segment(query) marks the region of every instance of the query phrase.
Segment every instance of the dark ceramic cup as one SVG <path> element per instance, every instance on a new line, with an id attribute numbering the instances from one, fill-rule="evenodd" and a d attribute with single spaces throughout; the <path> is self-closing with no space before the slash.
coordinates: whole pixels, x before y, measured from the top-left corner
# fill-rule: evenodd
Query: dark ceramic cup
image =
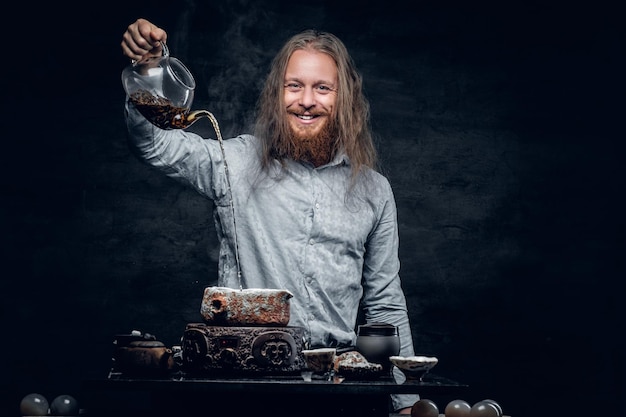
<path id="1" fill-rule="evenodd" d="M 380 364 L 385 372 L 391 371 L 391 363 L 388 357 L 398 355 L 400 350 L 400 344 L 398 328 L 390 324 L 384 323 L 371 323 L 363 325 L 359 325 L 357 333 L 356 350 L 364 356 L 369 362 Z"/>

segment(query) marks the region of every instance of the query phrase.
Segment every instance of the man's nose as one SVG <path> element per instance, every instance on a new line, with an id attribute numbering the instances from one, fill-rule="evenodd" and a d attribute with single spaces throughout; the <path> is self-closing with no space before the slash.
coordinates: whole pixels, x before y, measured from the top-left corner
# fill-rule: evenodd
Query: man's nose
<path id="1" fill-rule="evenodd" d="M 308 109 L 314 106 L 316 102 L 315 95 L 313 88 L 309 87 L 305 87 L 304 89 L 303 87 L 302 93 L 300 97 L 300 105 L 305 108 Z"/>

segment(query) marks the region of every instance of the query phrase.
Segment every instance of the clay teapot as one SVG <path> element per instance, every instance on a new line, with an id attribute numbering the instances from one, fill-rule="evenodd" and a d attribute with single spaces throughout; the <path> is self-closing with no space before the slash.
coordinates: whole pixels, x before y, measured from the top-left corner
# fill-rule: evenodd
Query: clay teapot
<path id="1" fill-rule="evenodd" d="M 167 347 L 154 336 L 148 333 L 143 334 L 138 331 L 134 331 L 129 334 L 116 335 L 114 342 L 115 348 L 113 357 L 114 369 L 126 375 L 157 375 L 166 374 L 174 370 L 175 366 L 174 354 L 173 350 Z"/>

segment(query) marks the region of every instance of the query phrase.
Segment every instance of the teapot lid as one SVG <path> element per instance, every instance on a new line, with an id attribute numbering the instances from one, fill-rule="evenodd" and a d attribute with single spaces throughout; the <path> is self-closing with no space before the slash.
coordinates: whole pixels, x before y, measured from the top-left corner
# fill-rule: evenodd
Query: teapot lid
<path id="1" fill-rule="evenodd" d="M 359 325 L 358 328 L 358 336 L 394 336 L 398 335 L 398 329 L 396 326 L 386 323 L 367 323 L 369 324 Z"/>

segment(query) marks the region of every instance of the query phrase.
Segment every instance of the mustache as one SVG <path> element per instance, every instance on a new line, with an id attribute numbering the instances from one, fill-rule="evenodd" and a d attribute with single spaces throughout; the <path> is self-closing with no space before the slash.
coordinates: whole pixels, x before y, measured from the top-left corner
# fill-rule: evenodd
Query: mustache
<path id="1" fill-rule="evenodd" d="M 292 111 L 288 113 L 290 113 L 297 116 L 314 116 L 312 117 L 319 116 L 326 116 L 329 114 L 328 113 L 321 111 L 310 112 L 308 111 L 303 112 L 301 111 Z"/>
<path id="2" fill-rule="evenodd" d="M 304 110 L 297 108 L 287 108 L 287 112 L 294 115 L 299 116 L 330 116 L 329 112 L 322 110 L 323 109 Z"/>

